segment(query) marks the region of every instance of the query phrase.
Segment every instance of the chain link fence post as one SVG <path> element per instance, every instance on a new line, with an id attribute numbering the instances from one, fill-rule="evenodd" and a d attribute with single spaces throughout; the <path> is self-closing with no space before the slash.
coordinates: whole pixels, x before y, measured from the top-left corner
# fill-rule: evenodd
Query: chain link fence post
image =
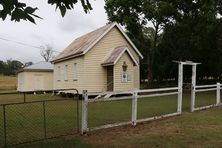
<path id="1" fill-rule="evenodd" d="M 46 131 L 47 133 L 46 128 L 46 118 L 45 105 L 45 101 L 43 101 L 43 116 L 44 130 L 44 136 L 45 140 L 47 137 Z"/>
<path id="2" fill-rule="evenodd" d="M 77 109 L 77 114 L 76 112 L 77 116 L 76 119 L 77 117 L 77 132 L 79 133 L 80 132 L 79 121 L 80 121 L 79 118 L 79 95 L 78 93 L 76 97 L 77 101 L 76 99 L 77 102 L 76 103 L 77 107 L 76 105 Z M 75 95 L 74 94 L 74 96 L 75 96 Z M 74 101 L 75 101 L 75 100 L 74 99 Z"/>
<path id="3" fill-rule="evenodd" d="M 3 105 L 3 122 L 4 126 L 3 124 L 4 128 L 4 146 L 7 147 L 7 137 L 6 133 L 7 135 L 6 126 L 6 116 L 5 105 Z"/>
<path id="4" fill-rule="evenodd" d="M 24 99 L 25 100 L 23 100 L 25 104 L 26 100 L 26 93 L 25 92 L 23 93 Z"/>

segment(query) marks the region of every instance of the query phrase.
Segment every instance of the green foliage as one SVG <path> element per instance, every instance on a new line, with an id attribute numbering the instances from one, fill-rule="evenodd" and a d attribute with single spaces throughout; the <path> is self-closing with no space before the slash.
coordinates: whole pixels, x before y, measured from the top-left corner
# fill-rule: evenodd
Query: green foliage
<path id="1" fill-rule="evenodd" d="M 154 79 L 160 81 L 168 79 L 176 79 L 177 75 L 177 65 L 171 62 L 174 60 L 191 60 L 203 63 L 198 68 L 198 79 L 202 80 L 205 77 L 213 77 L 217 79 L 221 77 L 222 71 L 221 67 L 222 61 L 220 57 L 222 56 L 222 43 L 221 45 L 222 37 L 222 22 L 220 18 L 222 11 L 222 2 L 218 0 L 188 0 L 184 1 L 180 0 L 179 1 L 171 0 L 140 0 L 136 1 L 132 0 L 127 1 L 121 0 L 105 0 L 106 4 L 105 8 L 108 15 L 108 19 L 111 21 L 116 21 L 125 27 L 130 37 L 144 56 L 144 58 L 141 63 L 141 78 L 143 79 L 147 78 L 150 82 Z M 153 27 L 148 27 L 148 22 L 152 23 Z M 185 75 L 190 78 L 189 71 Z"/>
<path id="2" fill-rule="evenodd" d="M 141 78 L 147 78 L 149 83 L 153 81 L 153 67 L 156 53 L 156 49 L 159 43 L 160 34 L 165 25 L 173 22 L 172 16 L 174 15 L 175 11 L 172 7 L 172 4 L 167 1 L 168 0 L 163 1 L 153 0 L 136 0 L 138 1 L 132 0 L 105 0 L 106 4 L 105 8 L 108 15 L 108 19 L 111 21 L 116 21 L 127 28 L 128 34 L 133 41 L 140 50 L 145 57 L 142 62 L 141 67 L 142 71 L 141 72 Z M 152 22 L 154 28 L 152 33 L 148 35 L 146 31 L 148 26 L 147 27 L 148 22 Z"/>
<path id="3" fill-rule="evenodd" d="M 22 62 L 15 60 L 7 60 L 6 62 L 2 61 L 0 61 L 0 75 L 15 75 L 17 71 L 21 69 L 26 66 L 32 65 L 34 63 L 32 62 L 28 62 L 24 64 Z"/>
<path id="4" fill-rule="evenodd" d="M 221 20 L 216 17 L 217 12 L 217 7 L 215 1 L 199 1 L 193 2 L 188 1 L 175 5 L 175 9 L 179 9 L 179 13 L 175 16 L 175 23 L 166 26 L 163 33 L 163 37 L 161 43 L 158 47 L 158 53 L 155 63 L 157 69 L 156 70 L 155 75 L 161 75 L 162 78 L 169 78 L 169 76 L 176 77 L 177 72 L 176 65 L 171 63 L 172 60 L 191 60 L 203 63 L 198 66 L 198 80 L 202 81 L 201 80 L 205 77 L 213 77 L 216 79 L 218 79 L 222 73 L 220 66 L 222 64 L 222 60 L 218 57 L 222 57 L 222 49 L 220 43 L 221 35 L 222 33 L 220 29 L 222 25 Z M 185 78 L 190 76 L 191 74 L 185 72 Z"/>
<path id="5" fill-rule="evenodd" d="M 22 3 L 17 0 L 1 0 L 0 3 L 3 9 L 1 10 L 0 11 L 0 18 L 4 21 L 8 15 L 10 16 L 12 21 L 28 20 L 29 21 L 33 23 L 35 23 L 35 19 L 34 21 L 33 17 L 41 18 L 33 13 L 38 9 L 28 6 L 24 3 Z"/>
<path id="6" fill-rule="evenodd" d="M 0 7 L 0 18 L 4 21 L 8 15 L 11 19 L 11 21 L 15 21 L 18 22 L 21 20 L 27 20 L 35 24 L 35 19 L 33 18 L 42 18 L 35 14 L 35 11 L 39 9 L 37 7 L 27 6 L 26 3 L 19 2 L 18 0 L 1 0 L 0 2 L 0 6 L 3 8 Z M 59 8 L 62 16 L 64 17 L 66 13 L 66 10 L 69 10 L 74 9 L 74 5 L 79 1 L 77 0 L 48 0 L 48 4 L 55 5 L 56 5 L 56 9 Z M 89 0 L 81 0 L 81 4 L 86 14 L 87 12 L 88 14 L 89 10 L 92 10 L 91 4 L 90 4 Z"/>

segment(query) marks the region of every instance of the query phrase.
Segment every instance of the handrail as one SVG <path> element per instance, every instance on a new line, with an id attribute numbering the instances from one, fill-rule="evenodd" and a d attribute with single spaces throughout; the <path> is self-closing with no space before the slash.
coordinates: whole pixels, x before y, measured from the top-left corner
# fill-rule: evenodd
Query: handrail
<path id="1" fill-rule="evenodd" d="M 140 90 L 136 90 L 136 92 L 141 93 L 142 93 L 145 92 L 143 93 L 148 92 L 155 92 L 166 91 L 177 90 L 180 88 L 178 87 L 168 87 L 170 88 L 166 88 L 154 89 L 148 89 Z"/>
<path id="2" fill-rule="evenodd" d="M 196 85 L 195 88 L 204 88 L 213 87 L 217 87 L 217 84 L 213 84 L 211 85 Z"/>
<path id="3" fill-rule="evenodd" d="M 196 92 L 201 92 L 210 91 L 217 90 L 217 88 L 211 88 L 207 89 L 198 89 L 194 91 Z"/>

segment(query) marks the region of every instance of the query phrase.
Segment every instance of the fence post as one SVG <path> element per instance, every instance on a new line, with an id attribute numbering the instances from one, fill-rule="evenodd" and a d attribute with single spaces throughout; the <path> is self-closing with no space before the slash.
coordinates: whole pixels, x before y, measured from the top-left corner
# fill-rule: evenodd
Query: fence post
<path id="1" fill-rule="evenodd" d="M 177 108 L 177 112 L 180 113 L 182 112 L 182 97 L 183 83 L 183 65 L 184 64 L 180 63 L 178 65 L 178 97 Z"/>
<path id="2" fill-rule="evenodd" d="M 79 121 L 79 95 L 78 93 L 76 98 L 77 98 L 76 106 L 77 104 L 76 108 L 77 106 L 77 132 L 79 133 L 80 132 Z M 75 95 L 74 94 L 74 96 L 75 96 Z"/>
<path id="3" fill-rule="evenodd" d="M 46 133 L 47 135 L 46 131 L 47 133 L 46 128 L 46 116 L 45 105 L 45 101 L 43 101 L 43 117 L 44 131 L 44 137 L 46 140 L 47 136 Z"/>
<path id="4" fill-rule="evenodd" d="M 132 117 L 131 115 L 132 119 L 131 118 L 132 121 L 132 125 L 135 126 L 136 126 L 137 118 L 137 107 L 138 93 L 139 92 L 135 91 L 133 92 L 132 103 Z"/>
<path id="5" fill-rule="evenodd" d="M 218 81 L 217 85 L 216 98 L 216 105 L 219 105 L 220 103 L 220 83 Z"/>
<path id="6" fill-rule="evenodd" d="M 87 133 L 88 129 L 87 126 L 87 121 L 88 107 L 88 97 L 87 90 L 83 90 L 82 97 L 83 95 L 82 104 L 82 128 L 81 132 L 83 135 Z"/>
<path id="7" fill-rule="evenodd" d="M 24 100 L 24 104 L 26 101 L 26 94 L 27 93 L 23 92 Z"/>
<path id="8" fill-rule="evenodd" d="M 196 85 L 196 65 L 192 65 L 192 77 L 191 92 L 191 102 L 190 106 L 191 104 L 190 108 L 191 112 L 193 112 L 195 107 L 195 93 L 196 87 L 195 89 Z"/>
<path id="9" fill-rule="evenodd" d="M 7 137 L 6 133 L 7 135 L 6 130 L 6 115 L 5 106 L 3 103 L 3 119 L 4 121 L 3 122 L 4 126 L 3 124 L 4 128 L 4 146 L 7 147 Z"/>

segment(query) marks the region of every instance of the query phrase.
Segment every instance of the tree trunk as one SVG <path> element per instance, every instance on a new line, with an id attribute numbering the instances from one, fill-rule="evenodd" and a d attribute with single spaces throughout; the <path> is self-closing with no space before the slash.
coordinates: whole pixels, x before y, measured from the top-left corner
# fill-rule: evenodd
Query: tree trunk
<path id="1" fill-rule="evenodd" d="M 148 81 L 147 84 L 147 88 L 151 88 L 152 86 L 153 77 L 152 66 L 150 65 L 148 65 L 148 70 L 147 77 Z"/>
<path id="2" fill-rule="evenodd" d="M 147 55 L 148 59 L 147 61 L 148 69 L 147 77 L 148 81 L 147 84 L 147 88 L 151 88 L 152 87 L 153 77 L 153 67 L 155 55 L 155 50 L 157 49 L 157 45 L 158 33 L 159 25 L 156 25 L 155 28 L 155 32 L 153 41 L 153 45 L 152 49 L 149 53 L 149 55 Z"/>

